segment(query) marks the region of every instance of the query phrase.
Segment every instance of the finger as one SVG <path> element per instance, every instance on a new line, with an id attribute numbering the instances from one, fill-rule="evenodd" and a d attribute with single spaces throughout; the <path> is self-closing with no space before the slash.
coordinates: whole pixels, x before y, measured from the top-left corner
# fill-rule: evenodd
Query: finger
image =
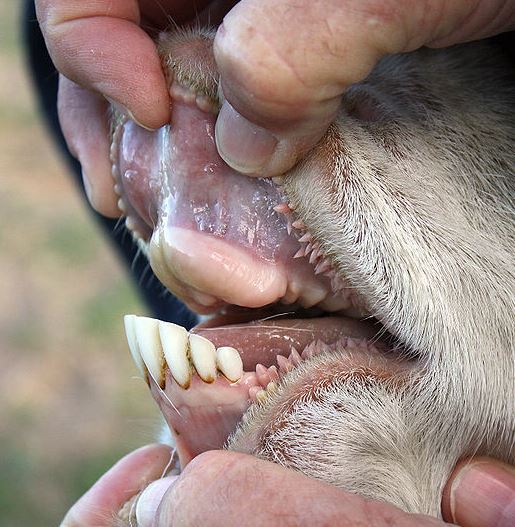
<path id="1" fill-rule="evenodd" d="M 121 212 L 117 205 L 117 197 L 113 189 L 114 181 L 111 175 L 111 169 L 109 153 L 108 110 L 108 104 L 105 99 L 81 87 L 60 75 L 58 99 L 58 111 L 61 128 L 71 154 L 78 159 L 81 164 L 84 186 L 91 205 L 100 213 L 109 217 L 119 217 Z"/>
<path id="2" fill-rule="evenodd" d="M 459 464 L 443 494 L 442 507 L 444 517 L 448 520 L 465 527 L 507 527 L 515 525 L 515 467 L 487 458 L 477 458 L 470 460 L 466 460 Z"/>
<path id="3" fill-rule="evenodd" d="M 214 52 L 221 75 L 223 92 L 227 102 L 222 108 L 216 126 L 217 145 L 221 156 L 234 168 L 246 174 L 272 176 L 286 171 L 319 140 L 336 114 L 341 94 L 351 84 L 362 80 L 381 57 L 387 54 L 414 50 L 425 44 L 438 46 L 485 36 L 513 26 L 515 18 L 515 4 L 506 0 L 486 2 L 463 0 L 297 0 L 242 0 L 227 14 L 215 37 Z"/>
<path id="4" fill-rule="evenodd" d="M 136 0 L 98 0 L 91 2 L 60 0 L 39 0 L 37 4 L 37 14 L 51 57 L 58 70 L 68 78 L 80 85 L 107 97 L 125 109 L 127 113 L 142 125 L 151 128 L 157 128 L 169 121 L 169 98 L 165 80 L 156 48 L 150 37 L 138 26 L 140 14 Z"/>
<path id="5" fill-rule="evenodd" d="M 60 527 L 107 527 L 113 525 L 113 520 L 118 512 L 127 501 L 139 492 L 150 482 L 160 477 L 170 461 L 172 451 L 168 446 L 154 444 L 139 449 L 123 458 L 95 483 L 93 487 L 81 498 L 73 506 L 66 515 Z"/>
<path id="6" fill-rule="evenodd" d="M 242 454 L 223 451 L 211 451 L 203 454 L 194 459 L 164 495 L 153 523 L 142 523 L 139 527 L 166 527 L 184 525 L 208 525 L 215 527 L 278 525 L 312 526 L 317 525 L 374 525 L 378 527 L 434 527 L 443 526 L 443 522 L 424 516 L 407 514 L 388 504 L 370 501 L 307 477 L 297 472 Z M 162 488 L 156 491 L 162 495 Z"/>

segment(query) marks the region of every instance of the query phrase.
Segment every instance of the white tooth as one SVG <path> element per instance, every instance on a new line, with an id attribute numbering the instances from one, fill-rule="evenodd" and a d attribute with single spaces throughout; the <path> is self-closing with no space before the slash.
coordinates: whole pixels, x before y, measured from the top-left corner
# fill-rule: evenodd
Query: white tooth
<path id="1" fill-rule="evenodd" d="M 215 347 L 211 341 L 201 336 L 190 333 L 189 338 L 190 351 L 192 363 L 198 374 L 204 382 L 211 383 L 216 379 L 216 356 Z"/>
<path id="2" fill-rule="evenodd" d="M 226 346 L 216 349 L 216 361 L 218 369 L 222 372 L 224 376 L 232 382 L 238 381 L 243 376 L 243 364 L 239 353 L 235 348 Z"/>
<path id="3" fill-rule="evenodd" d="M 187 357 L 188 341 L 188 333 L 185 328 L 175 324 L 161 321 L 158 322 L 159 332 L 165 359 L 172 375 L 176 382 L 183 388 L 188 388 L 191 380 L 191 371 L 189 361 Z"/>
<path id="4" fill-rule="evenodd" d="M 164 387 L 164 357 L 158 329 L 158 320 L 146 317 L 136 317 L 134 321 L 135 332 L 141 356 L 149 374 L 159 386 Z"/>
<path id="5" fill-rule="evenodd" d="M 136 316 L 131 314 L 132 315 L 124 315 L 124 323 L 126 336 L 131 354 L 135 364 L 137 368 L 141 374 L 143 378 L 146 378 L 146 371 L 144 363 L 140 353 L 139 348 L 136 337 L 134 325 L 134 321 L 136 318 Z"/>

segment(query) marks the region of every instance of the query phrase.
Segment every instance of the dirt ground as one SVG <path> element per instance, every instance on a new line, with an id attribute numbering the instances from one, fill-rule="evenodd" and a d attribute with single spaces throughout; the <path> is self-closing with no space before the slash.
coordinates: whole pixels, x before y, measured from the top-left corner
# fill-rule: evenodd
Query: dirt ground
<path id="1" fill-rule="evenodd" d="M 0 524 L 4 527 L 55 526 L 72 503 L 120 456 L 138 446 L 152 441 L 159 419 L 144 383 L 137 377 L 123 335 L 122 316 L 128 312 L 144 313 L 122 269 L 90 218 L 40 120 L 24 68 L 18 33 L 19 0 L 3 0 L 0 4 L 0 196 L 0 472 Z"/>

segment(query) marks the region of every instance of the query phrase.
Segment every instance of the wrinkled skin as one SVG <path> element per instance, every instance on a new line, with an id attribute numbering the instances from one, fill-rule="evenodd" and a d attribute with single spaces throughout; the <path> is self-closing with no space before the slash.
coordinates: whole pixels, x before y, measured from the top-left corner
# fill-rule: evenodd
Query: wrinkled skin
<path id="1" fill-rule="evenodd" d="M 397 343 L 377 341 L 369 326 L 350 329 L 348 318 L 337 319 L 332 327 L 294 344 L 300 350 L 340 327 L 347 328 L 313 356 L 307 356 L 289 373 L 281 372 L 279 385 L 250 407 L 228 440 L 227 448 L 276 462 L 365 497 L 388 501 L 407 511 L 440 516 L 441 491 L 458 459 L 480 453 L 515 464 L 515 371 L 513 314 L 515 291 L 513 252 L 515 101 L 510 61 L 494 43 L 476 43 L 438 51 L 425 50 L 383 59 L 366 80 L 352 87 L 343 98 L 340 114 L 320 143 L 278 183 L 247 179 L 230 171 L 213 153 L 211 118 L 221 104 L 208 33 L 164 37 L 160 46 L 168 78 L 204 97 L 195 104 L 175 91 L 171 130 L 149 133 L 115 116 L 112 156 L 123 208 L 131 228 L 163 283 L 199 313 L 216 312 L 230 305 L 258 308 L 279 302 L 293 307 L 316 308 L 344 317 L 373 316 Z M 245 371 L 253 371 L 259 361 L 271 366 L 278 350 L 265 343 L 270 330 L 264 324 L 252 354 L 235 342 L 234 332 L 222 329 L 197 331 L 222 345 L 230 343 L 242 352 Z M 177 420 L 167 403 L 183 397 L 168 374 L 163 391 L 149 378 L 152 391 L 172 427 L 177 430 Z M 210 386 L 194 383 L 185 394 L 219 392 L 223 380 Z M 214 446 L 198 444 L 181 459 L 184 464 L 197 454 Z M 344 335 L 368 339 L 358 350 L 350 349 Z M 287 221 L 301 221 L 292 234 L 288 234 Z M 273 208 L 286 199 L 288 205 L 278 212 Z M 309 263 L 314 243 L 319 256 Z M 316 276 L 312 264 L 321 266 Z"/>

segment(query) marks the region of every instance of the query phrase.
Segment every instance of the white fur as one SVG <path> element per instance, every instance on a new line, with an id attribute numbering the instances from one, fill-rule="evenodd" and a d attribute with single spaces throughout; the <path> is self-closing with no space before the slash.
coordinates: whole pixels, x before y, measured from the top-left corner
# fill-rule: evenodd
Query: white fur
<path id="1" fill-rule="evenodd" d="M 480 43 L 438 51 L 423 50 L 409 55 L 386 57 L 363 84 L 354 87 L 344 99 L 341 116 L 307 159 L 286 178 L 285 190 L 297 213 L 341 272 L 366 300 L 371 312 L 418 357 L 422 377 L 392 391 L 385 382 L 340 381 L 322 389 L 317 402 L 309 398 L 278 412 L 280 401 L 288 397 L 290 384 L 304 369 L 289 377 L 263 407 L 254 407 L 232 440 L 230 448 L 247 451 L 363 495 L 392 502 L 409 511 L 440 515 L 441 490 L 458 458 L 480 452 L 515 464 L 515 278 L 514 245 L 515 91 L 511 65 L 498 57 L 494 48 Z M 357 99 L 371 96 L 386 117 L 364 123 L 347 111 Z M 335 411 L 334 400 L 342 403 L 346 411 Z"/>

